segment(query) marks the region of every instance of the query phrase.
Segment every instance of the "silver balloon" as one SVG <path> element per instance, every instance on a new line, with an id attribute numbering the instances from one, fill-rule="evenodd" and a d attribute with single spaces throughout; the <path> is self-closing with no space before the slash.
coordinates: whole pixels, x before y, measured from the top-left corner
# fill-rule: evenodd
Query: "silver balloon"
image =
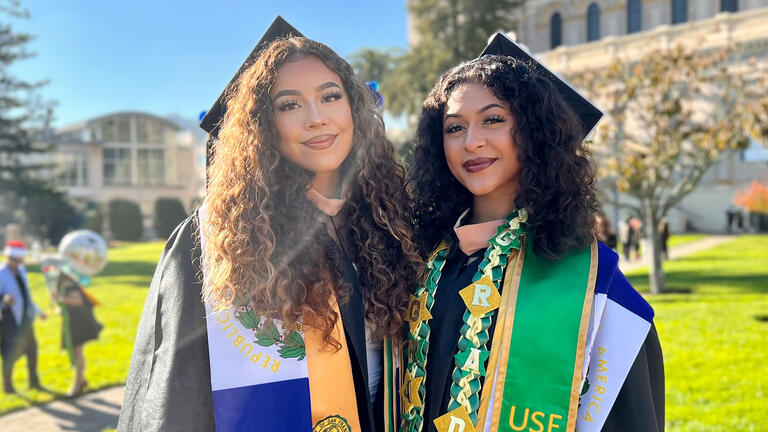
<path id="1" fill-rule="evenodd" d="M 63 237 L 59 245 L 59 255 L 64 263 L 81 276 L 91 277 L 99 273 L 107 265 L 107 244 L 99 234 L 89 230 L 78 230 L 69 233 Z"/>

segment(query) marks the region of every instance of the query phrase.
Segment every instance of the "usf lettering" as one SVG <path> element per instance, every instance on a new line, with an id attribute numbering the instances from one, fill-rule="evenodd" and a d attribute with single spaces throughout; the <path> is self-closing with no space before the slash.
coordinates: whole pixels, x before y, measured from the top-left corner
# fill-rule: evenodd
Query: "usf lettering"
<path id="1" fill-rule="evenodd" d="M 509 419 L 509 424 L 512 430 L 516 431 L 535 432 L 551 432 L 557 429 L 565 430 L 565 422 L 562 415 L 555 414 L 547 414 L 542 411 L 531 411 L 530 408 L 525 408 L 521 415 L 516 416 L 517 406 L 512 404 Z"/>

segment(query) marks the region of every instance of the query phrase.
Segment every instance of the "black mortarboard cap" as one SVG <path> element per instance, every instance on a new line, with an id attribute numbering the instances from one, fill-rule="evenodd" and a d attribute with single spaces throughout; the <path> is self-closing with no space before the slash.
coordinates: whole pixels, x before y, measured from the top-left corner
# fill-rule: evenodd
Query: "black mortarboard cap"
<path id="1" fill-rule="evenodd" d="M 226 113 L 226 101 L 227 95 L 239 77 L 248 67 L 252 66 L 262 50 L 268 46 L 268 44 L 277 39 L 292 36 L 297 36 L 302 37 L 303 35 L 280 16 L 277 16 L 236 73 L 230 81 L 212 106 L 201 120 L 200 127 L 217 139 L 221 121 Z"/>
<path id="2" fill-rule="evenodd" d="M 557 76 L 536 60 L 522 48 L 504 34 L 499 32 L 492 39 L 483 51 L 480 56 L 489 55 L 499 55 L 510 56 L 523 61 L 529 61 L 535 64 L 538 68 L 541 74 L 553 83 L 570 107 L 577 115 L 582 123 L 583 129 L 584 137 L 588 136 L 600 119 L 603 114 L 597 107 L 584 97 L 565 80 Z"/>

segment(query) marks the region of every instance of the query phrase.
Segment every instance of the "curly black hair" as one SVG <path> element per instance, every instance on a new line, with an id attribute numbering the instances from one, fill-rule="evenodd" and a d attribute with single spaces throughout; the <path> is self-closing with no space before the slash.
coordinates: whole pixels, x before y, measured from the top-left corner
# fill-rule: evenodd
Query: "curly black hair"
<path id="1" fill-rule="evenodd" d="M 518 147 L 518 157 L 521 167 L 519 192 L 515 199 L 515 205 L 528 211 L 529 239 L 532 235 L 535 254 L 554 261 L 568 252 L 588 246 L 594 240 L 594 216 L 598 207 L 595 189 L 595 171 L 583 142 L 583 131 L 580 121 L 550 80 L 541 74 L 535 63 L 504 56 L 485 56 L 459 65 L 443 75 L 425 100 L 418 125 L 414 159 L 409 175 L 409 181 L 415 201 L 417 226 L 415 236 L 422 253 L 430 251 L 472 201 L 472 195 L 449 171 L 443 147 L 443 117 L 446 104 L 453 91 L 466 83 L 483 85 L 498 98 L 508 103 L 516 125 L 512 138 Z"/>

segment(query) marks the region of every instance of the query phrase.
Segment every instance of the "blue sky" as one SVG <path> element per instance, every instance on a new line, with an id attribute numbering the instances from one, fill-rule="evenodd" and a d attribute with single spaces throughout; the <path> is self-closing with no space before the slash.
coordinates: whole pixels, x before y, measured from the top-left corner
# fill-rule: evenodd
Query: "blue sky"
<path id="1" fill-rule="evenodd" d="M 314 1 L 216 0 L 143 0 L 139 1 L 87 0 L 27 0 L 22 3 L 30 11 L 31 19 L 13 21 L 14 28 L 37 36 L 30 46 L 36 57 L 18 62 L 11 70 L 13 74 L 31 81 L 46 79 L 51 82 L 40 91 L 44 98 L 57 101 L 55 126 L 62 126 L 114 111 L 139 110 L 161 115 L 172 114 L 194 119 L 211 105 L 276 15 L 281 15 L 308 37 L 324 42 L 345 57 L 362 47 L 407 47 L 405 0 Z"/>

